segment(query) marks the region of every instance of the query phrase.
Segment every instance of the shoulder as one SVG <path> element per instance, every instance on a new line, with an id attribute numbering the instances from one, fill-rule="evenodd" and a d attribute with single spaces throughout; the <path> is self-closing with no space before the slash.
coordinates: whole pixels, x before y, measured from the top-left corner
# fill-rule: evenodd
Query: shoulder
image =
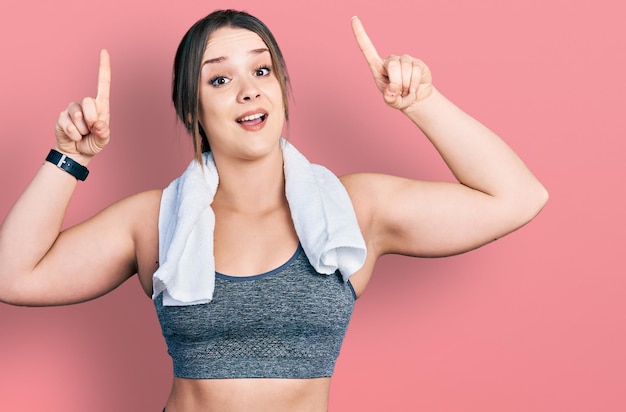
<path id="1" fill-rule="evenodd" d="M 371 215 L 371 202 L 368 202 L 367 198 L 371 190 L 368 186 L 368 179 L 372 175 L 368 173 L 356 173 L 341 176 L 339 179 L 344 186 L 351 200 L 360 223 L 365 219 Z"/>
<path id="2" fill-rule="evenodd" d="M 140 192 L 124 198 L 108 206 L 102 213 L 108 214 L 112 214 L 123 220 L 132 219 L 134 220 L 138 218 L 147 217 L 158 213 L 162 192 L 163 191 L 158 189 Z"/>
<path id="3" fill-rule="evenodd" d="M 384 192 L 387 186 L 386 182 L 390 176 L 374 173 L 355 173 L 338 177 L 344 186 L 351 200 L 360 228 L 368 247 L 368 255 L 372 254 L 376 248 L 375 241 L 376 237 L 378 214 L 380 199 L 387 196 Z"/>
<path id="4" fill-rule="evenodd" d="M 163 190 L 157 189 L 137 193 L 121 200 L 116 204 L 111 206 L 119 209 L 117 212 L 120 217 L 130 223 L 135 232 L 156 229 L 158 225 L 158 220 L 161 198 Z"/>
<path id="5" fill-rule="evenodd" d="M 408 182 L 408 179 L 395 176 L 377 173 L 355 173 L 342 176 L 339 178 L 346 189 L 351 199 L 357 215 L 372 218 L 380 204 L 389 200 L 395 192 Z"/>
<path id="6" fill-rule="evenodd" d="M 129 196 L 121 201 L 125 206 L 131 208 L 147 208 L 152 209 L 156 208 L 158 212 L 158 210 L 162 195 L 163 191 L 162 189 L 155 189 L 151 190 L 145 191 Z"/>
<path id="7" fill-rule="evenodd" d="M 128 237 L 136 242 L 140 239 L 145 239 L 147 233 L 153 233 L 158 227 L 158 221 L 160 202 L 162 190 L 148 190 L 131 195 L 115 202 L 104 209 L 91 219 L 84 223 L 87 227 L 91 227 L 98 232 L 111 232 L 123 237 Z"/>
<path id="8" fill-rule="evenodd" d="M 390 175 L 375 173 L 357 173 L 340 177 L 351 199 L 362 232 L 368 246 L 368 255 L 371 250 L 376 257 L 388 253 L 415 254 L 403 247 L 404 242 L 409 242 L 407 233 L 421 233 L 421 226 L 424 220 L 428 220 L 428 210 L 432 208 L 432 202 L 428 200 L 428 196 L 423 196 L 428 192 L 427 187 L 432 183 Z M 414 244 L 414 239 L 410 239 L 410 244 Z"/>

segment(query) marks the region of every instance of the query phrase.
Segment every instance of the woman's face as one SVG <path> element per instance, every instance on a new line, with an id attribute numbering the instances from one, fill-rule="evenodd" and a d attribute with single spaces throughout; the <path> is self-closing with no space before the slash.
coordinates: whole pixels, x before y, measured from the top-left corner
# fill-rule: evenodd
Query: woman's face
<path id="1" fill-rule="evenodd" d="M 275 150 L 284 124 L 284 107 L 280 83 L 274 75 L 270 53 L 266 45 L 258 35 L 248 30 L 237 28 L 225 27 L 215 31 L 209 38 L 203 58 L 200 79 L 200 122 L 208 138 L 212 152 L 216 155 L 224 154 L 241 159 L 251 160 Z"/>

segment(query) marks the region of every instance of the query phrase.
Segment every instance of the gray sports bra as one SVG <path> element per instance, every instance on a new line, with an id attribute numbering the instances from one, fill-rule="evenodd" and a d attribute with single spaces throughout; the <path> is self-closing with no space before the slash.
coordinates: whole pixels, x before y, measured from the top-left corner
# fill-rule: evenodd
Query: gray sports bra
<path id="1" fill-rule="evenodd" d="M 235 277 L 216 273 L 216 283 L 212 301 L 206 304 L 186 306 L 162 306 L 162 294 L 153 300 L 173 364 L 175 377 L 203 379 L 232 378 L 307 378 L 331 376 L 353 309 L 356 296 L 350 283 L 343 281 L 340 273 L 326 275 L 315 272 L 300 245 L 292 258 L 275 270 L 255 276 Z"/>

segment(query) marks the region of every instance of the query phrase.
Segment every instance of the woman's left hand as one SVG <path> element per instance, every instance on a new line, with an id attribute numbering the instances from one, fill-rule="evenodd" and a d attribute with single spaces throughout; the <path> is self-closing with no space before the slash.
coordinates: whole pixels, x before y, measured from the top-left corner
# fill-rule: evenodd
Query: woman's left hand
<path id="1" fill-rule="evenodd" d="M 433 89 L 431 72 L 424 62 L 409 55 L 391 55 L 384 59 L 379 56 L 373 44 L 359 19 L 355 15 L 352 19 L 352 29 L 357 43 L 371 70 L 376 86 L 383 95 L 386 104 L 393 108 L 404 111 L 415 106 L 418 102 L 422 101 L 432 94 Z"/>

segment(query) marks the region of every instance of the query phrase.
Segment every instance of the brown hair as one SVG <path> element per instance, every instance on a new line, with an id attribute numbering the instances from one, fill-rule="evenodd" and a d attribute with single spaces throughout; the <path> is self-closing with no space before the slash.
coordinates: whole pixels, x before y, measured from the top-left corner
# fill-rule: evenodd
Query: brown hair
<path id="1" fill-rule="evenodd" d="M 229 27 L 245 29 L 256 33 L 268 47 L 271 57 L 272 65 L 275 75 L 280 83 L 282 91 L 285 119 L 288 120 L 288 99 L 290 87 L 286 64 L 275 38 L 265 24 L 255 17 L 244 11 L 228 10 L 217 10 L 195 23 L 187 32 L 179 44 L 174 61 L 172 92 L 172 98 L 178 117 L 183 123 L 193 139 L 195 158 L 200 162 L 202 158 L 202 153 L 210 150 L 208 139 L 199 121 L 199 94 L 200 72 L 203 57 L 210 35 L 217 30 L 224 27 Z"/>

